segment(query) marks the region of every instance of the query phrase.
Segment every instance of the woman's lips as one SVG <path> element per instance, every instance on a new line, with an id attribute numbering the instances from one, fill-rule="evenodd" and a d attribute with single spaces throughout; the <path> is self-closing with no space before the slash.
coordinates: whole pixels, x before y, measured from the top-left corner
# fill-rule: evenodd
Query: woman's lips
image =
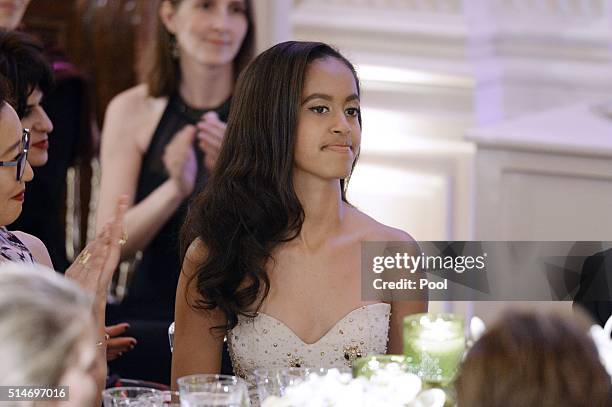
<path id="1" fill-rule="evenodd" d="M 33 147 L 46 150 L 49 148 L 49 141 L 46 139 L 39 142 L 35 143 L 32 144 L 32 148 Z"/>
<path id="2" fill-rule="evenodd" d="M 226 46 L 230 44 L 228 41 L 212 39 L 209 39 L 208 42 L 214 45 L 219 46 Z"/>
<path id="3" fill-rule="evenodd" d="M 331 150 L 336 152 L 347 153 L 351 151 L 352 151 L 352 147 L 348 145 L 330 145 L 326 146 L 326 149 Z"/>
<path id="4" fill-rule="evenodd" d="M 12 197 L 11 199 L 21 202 L 23 202 L 25 198 L 25 189 L 18 194 Z"/>

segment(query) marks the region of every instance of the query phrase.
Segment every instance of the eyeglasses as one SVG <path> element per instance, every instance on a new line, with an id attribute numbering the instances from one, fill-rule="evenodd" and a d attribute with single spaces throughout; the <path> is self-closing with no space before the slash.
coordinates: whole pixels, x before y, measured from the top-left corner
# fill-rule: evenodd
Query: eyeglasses
<path id="1" fill-rule="evenodd" d="M 30 133 L 29 129 L 23 129 L 22 140 L 21 144 L 23 147 L 22 152 L 18 155 L 16 159 L 11 161 L 0 161 L 0 167 L 16 167 L 16 180 L 21 182 L 27 163 L 27 157 L 29 149 L 30 143 Z"/>

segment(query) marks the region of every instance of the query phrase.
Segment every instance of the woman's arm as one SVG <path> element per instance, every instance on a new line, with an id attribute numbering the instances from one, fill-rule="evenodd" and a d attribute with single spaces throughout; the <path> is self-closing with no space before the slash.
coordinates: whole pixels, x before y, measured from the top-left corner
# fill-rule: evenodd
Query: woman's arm
<path id="1" fill-rule="evenodd" d="M 405 316 L 412 314 L 427 312 L 429 302 L 425 301 L 393 301 L 391 304 L 391 311 L 390 326 L 389 339 L 387 353 L 392 354 L 403 354 L 403 320 Z"/>
<path id="2" fill-rule="evenodd" d="M 172 390 L 178 389 L 177 379 L 186 375 L 204 373 L 219 373 L 221 369 L 221 357 L 223 346 L 223 334 L 216 331 L 211 331 L 212 327 L 225 325 L 227 320 L 223 312 L 218 309 L 207 311 L 196 310 L 191 306 L 202 296 L 197 292 L 195 280 L 191 281 L 192 277 L 197 274 L 197 267 L 202 263 L 206 256 L 206 249 L 202 241 L 196 240 L 190 246 L 185 257 L 179 280 L 176 297 L 174 348 L 172 358 Z"/>
<path id="3" fill-rule="evenodd" d="M 392 354 L 403 354 L 403 318 L 408 315 L 427 312 L 428 308 L 428 292 L 422 289 L 419 293 L 419 298 L 408 301 L 403 298 L 397 298 L 392 297 L 389 338 L 387 353 Z M 389 228 L 383 239 L 389 242 L 388 248 L 392 254 L 398 250 L 406 251 L 415 256 L 419 255 L 420 251 L 418 243 L 408 234 L 400 230 Z M 416 279 L 419 273 L 411 274 L 411 279 Z M 400 246 L 395 247 L 395 242 L 403 242 Z"/>
<path id="4" fill-rule="evenodd" d="M 164 111 L 157 105 L 158 101 L 147 100 L 145 89 L 141 87 L 117 96 L 110 104 L 107 110 L 101 144 L 101 163 L 102 171 L 100 191 L 100 201 L 97 216 L 97 225 L 98 229 L 112 217 L 115 203 L 121 195 L 127 195 L 129 208 L 125 220 L 126 231 L 129 237 L 128 242 L 122 249 L 122 258 L 127 258 L 146 247 L 176 210 L 187 195 L 185 190 L 175 178 L 170 178 L 139 203 L 134 205 L 136 190 L 144 152 L 138 137 L 142 132 L 155 131 L 150 122 L 157 123 L 160 117 L 158 110 Z"/>

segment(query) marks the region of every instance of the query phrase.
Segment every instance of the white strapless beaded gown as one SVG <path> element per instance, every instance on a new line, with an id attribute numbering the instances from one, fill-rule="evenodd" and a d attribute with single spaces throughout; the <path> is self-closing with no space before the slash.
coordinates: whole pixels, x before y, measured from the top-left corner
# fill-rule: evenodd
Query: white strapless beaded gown
<path id="1" fill-rule="evenodd" d="M 266 368 L 271 369 L 288 367 L 337 368 L 351 368 L 353 362 L 356 358 L 370 354 L 385 354 L 387 345 L 390 313 L 390 305 L 385 303 L 377 303 L 360 307 L 347 314 L 316 342 L 309 344 L 304 342 L 288 327 L 282 322 L 273 317 L 260 312 L 255 318 L 239 317 L 238 323 L 227 335 L 229 351 L 235 374 L 247 380 L 252 395 L 255 385 L 253 371 L 258 368 Z"/>

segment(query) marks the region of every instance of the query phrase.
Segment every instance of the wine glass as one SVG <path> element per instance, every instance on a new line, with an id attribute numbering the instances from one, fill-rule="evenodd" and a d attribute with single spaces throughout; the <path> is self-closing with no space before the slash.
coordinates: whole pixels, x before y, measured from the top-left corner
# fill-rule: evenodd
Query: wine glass
<path id="1" fill-rule="evenodd" d="M 117 387 L 104 390 L 102 393 L 103 397 L 104 407 L 163 407 L 163 392 L 155 389 L 142 387 Z"/>
<path id="2" fill-rule="evenodd" d="M 211 374 L 199 374 L 182 377 L 178 379 L 181 407 L 249 407 L 248 389 L 246 382 L 238 377 L 225 375 Z"/>
<path id="3" fill-rule="evenodd" d="M 253 373 L 257 389 L 257 395 L 260 402 L 262 402 L 271 396 L 276 396 L 281 397 L 285 394 L 285 389 L 290 386 L 301 382 L 306 379 L 311 369 L 305 368 L 294 368 L 263 368 L 255 369 Z"/>

